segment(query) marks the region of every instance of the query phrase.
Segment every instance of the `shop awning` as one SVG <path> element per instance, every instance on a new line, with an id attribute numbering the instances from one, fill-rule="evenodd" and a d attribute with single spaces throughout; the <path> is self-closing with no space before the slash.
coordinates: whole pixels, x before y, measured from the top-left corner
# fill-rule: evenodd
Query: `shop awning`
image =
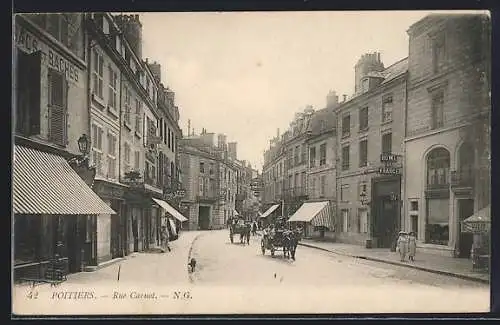
<path id="1" fill-rule="evenodd" d="M 14 149 L 13 172 L 13 209 L 15 214 L 64 214 L 68 215 L 87 214 L 116 214 L 84 181 L 72 168 L 64 158 L 60 156 L 25 147 L 16 145 Z"/>
<path id="2" fill-rule="evenodd" d="M 476 233 L 487 232 L 490 230 L 491 220 L 491 207 L 489 204 L 488 206 L 478 211 L 471 216 L 467 218 L 461 222 L 461 232 L 471 232 Z"/>
<path id="3" fill-rule="evenodd" d="M 156 203 L 175 218 L 181 222 L 187 221 L 188 219 L 186 218 L 179 212 L 169 204 L 165 201 L 153 198 L 153 201 Z"/>
<path id="4" fill-rule="evenodd" d="M 331 219 L 329 201 L 323 201 L 321 202 L 307 202 L 302 205 L 288 220 L 288 222 L 309 222 L 315 226 L 323 226 L 329 228 L 333 228 L 333 223 Z"/>
<path id="5" fill-rule="evenodd" d="M 279 207 L 279 204 L 276 204 L 272 206 L 268 209 L 261 215 L 260 214 L 259 218 L 265 218 L 271 214 L 273 212 Z"/>
<path id="6" fill-rule="evenodd" d="M 235 216 L 240 216 L 241 214 L 235 209 L 233 209 L 233 212 Z"/>

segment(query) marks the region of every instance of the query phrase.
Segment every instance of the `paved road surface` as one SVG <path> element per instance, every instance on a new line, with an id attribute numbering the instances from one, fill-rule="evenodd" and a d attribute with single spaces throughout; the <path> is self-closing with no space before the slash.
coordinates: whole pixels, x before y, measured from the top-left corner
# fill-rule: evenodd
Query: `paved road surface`
<path id="1" fill-rule="evenodd" d="M 370 301 L 365 307 L 374 307 L 388 311 L 432 311 L 487 310 L 489 305 L 489 286 L 479 283 L 398 266 L 351 258 L 300 246 L 297 249 L 296 261 L 284 259 L 281 252 L 276 252 L 276 257 L 271 257 L 268 250 L 263 256 L 260 249 L 260 237 L 253 237 L 249 246 L 229 243 L 228 230 L 205 233 L 194 243 L 193 254 L 198 262 L 198 269 L 192 277 L 193 284 L 204 286 L 248 286 L 252 288 L 262 288 L 260 300 L 266 300 L 266 296 L 271 296 L 276 292 L 286 292 L 296 296 L 302 293 L 313 295 L 308 301 L 332 299 L 348 301 L 352 299 Z M 297 303 L 300 299 L 290 300 L 280 295 L 283 302 Z M 315 309 L 305 301 L 296 306 Z M 342 311 L 344 303 L 330 307 L 338 311 Z M 316 308 L 327 311 L 329 307 L 324 304 Z"/>

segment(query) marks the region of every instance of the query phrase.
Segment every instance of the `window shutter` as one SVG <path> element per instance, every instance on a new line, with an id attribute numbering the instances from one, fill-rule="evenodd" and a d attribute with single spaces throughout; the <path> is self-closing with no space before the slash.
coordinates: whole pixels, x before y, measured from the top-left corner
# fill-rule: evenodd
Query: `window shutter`
<path id="1" fill-rule="evenodd" d="M 62 74 L 54 70 L 49 70 L 49 140 L 60 145 L 66 145 L 67 114 L 66 110 L 67 100 L 66 101 L 68 86 L 66 80 Z"/>
<path id="2" fill-rule="evenodd" d="M 41 68 L 42 52 L 38 51 L 33 53 L 28 56 L 29 76 L 29 80 L 31 92 L 29 102 L 29 108 L 30 112 L 29 116 L 30 124 L 30 134 L 40 134 L 40 117 L 41 113 L 40 111 L 41 105 L 40 101 L 41 95 Z"/>

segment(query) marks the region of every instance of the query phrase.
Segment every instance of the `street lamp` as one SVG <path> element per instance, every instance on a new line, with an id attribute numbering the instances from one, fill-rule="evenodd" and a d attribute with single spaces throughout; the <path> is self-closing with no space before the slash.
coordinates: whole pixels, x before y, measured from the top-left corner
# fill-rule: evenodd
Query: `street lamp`
<path id="1" fill-rule="evenodd" d="M 78 140 L 78 145 L 80 152 L 84 155 L 88 153 L 89 145 L 89 140 L 86 134 L 82 134 L 82 135 Z"/>

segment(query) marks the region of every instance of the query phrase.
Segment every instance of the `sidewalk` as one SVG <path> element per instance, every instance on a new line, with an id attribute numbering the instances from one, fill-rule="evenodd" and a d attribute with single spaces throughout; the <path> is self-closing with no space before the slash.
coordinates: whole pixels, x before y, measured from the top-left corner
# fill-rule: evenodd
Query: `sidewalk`
<path id="1" fill-rule="evenodd" d="M 392 252 L 386 248 L 381 249 L 377 248 L 368 249 L 362 246 L 340 243 L 316 241 L 309 239 L 302 239 L 299 245 L 322 250 L 341 255 L 346 256 L 380 262 L 390 264 L 418 269 L 424 271 L 451 276 L 485 283 L 489 283 L 489 273 L 476 272 L 472 270 L 472 262 L 468 259 L 455 258 L 417 252 L 414 262 L 401 262 L 398 253 Z"/>

